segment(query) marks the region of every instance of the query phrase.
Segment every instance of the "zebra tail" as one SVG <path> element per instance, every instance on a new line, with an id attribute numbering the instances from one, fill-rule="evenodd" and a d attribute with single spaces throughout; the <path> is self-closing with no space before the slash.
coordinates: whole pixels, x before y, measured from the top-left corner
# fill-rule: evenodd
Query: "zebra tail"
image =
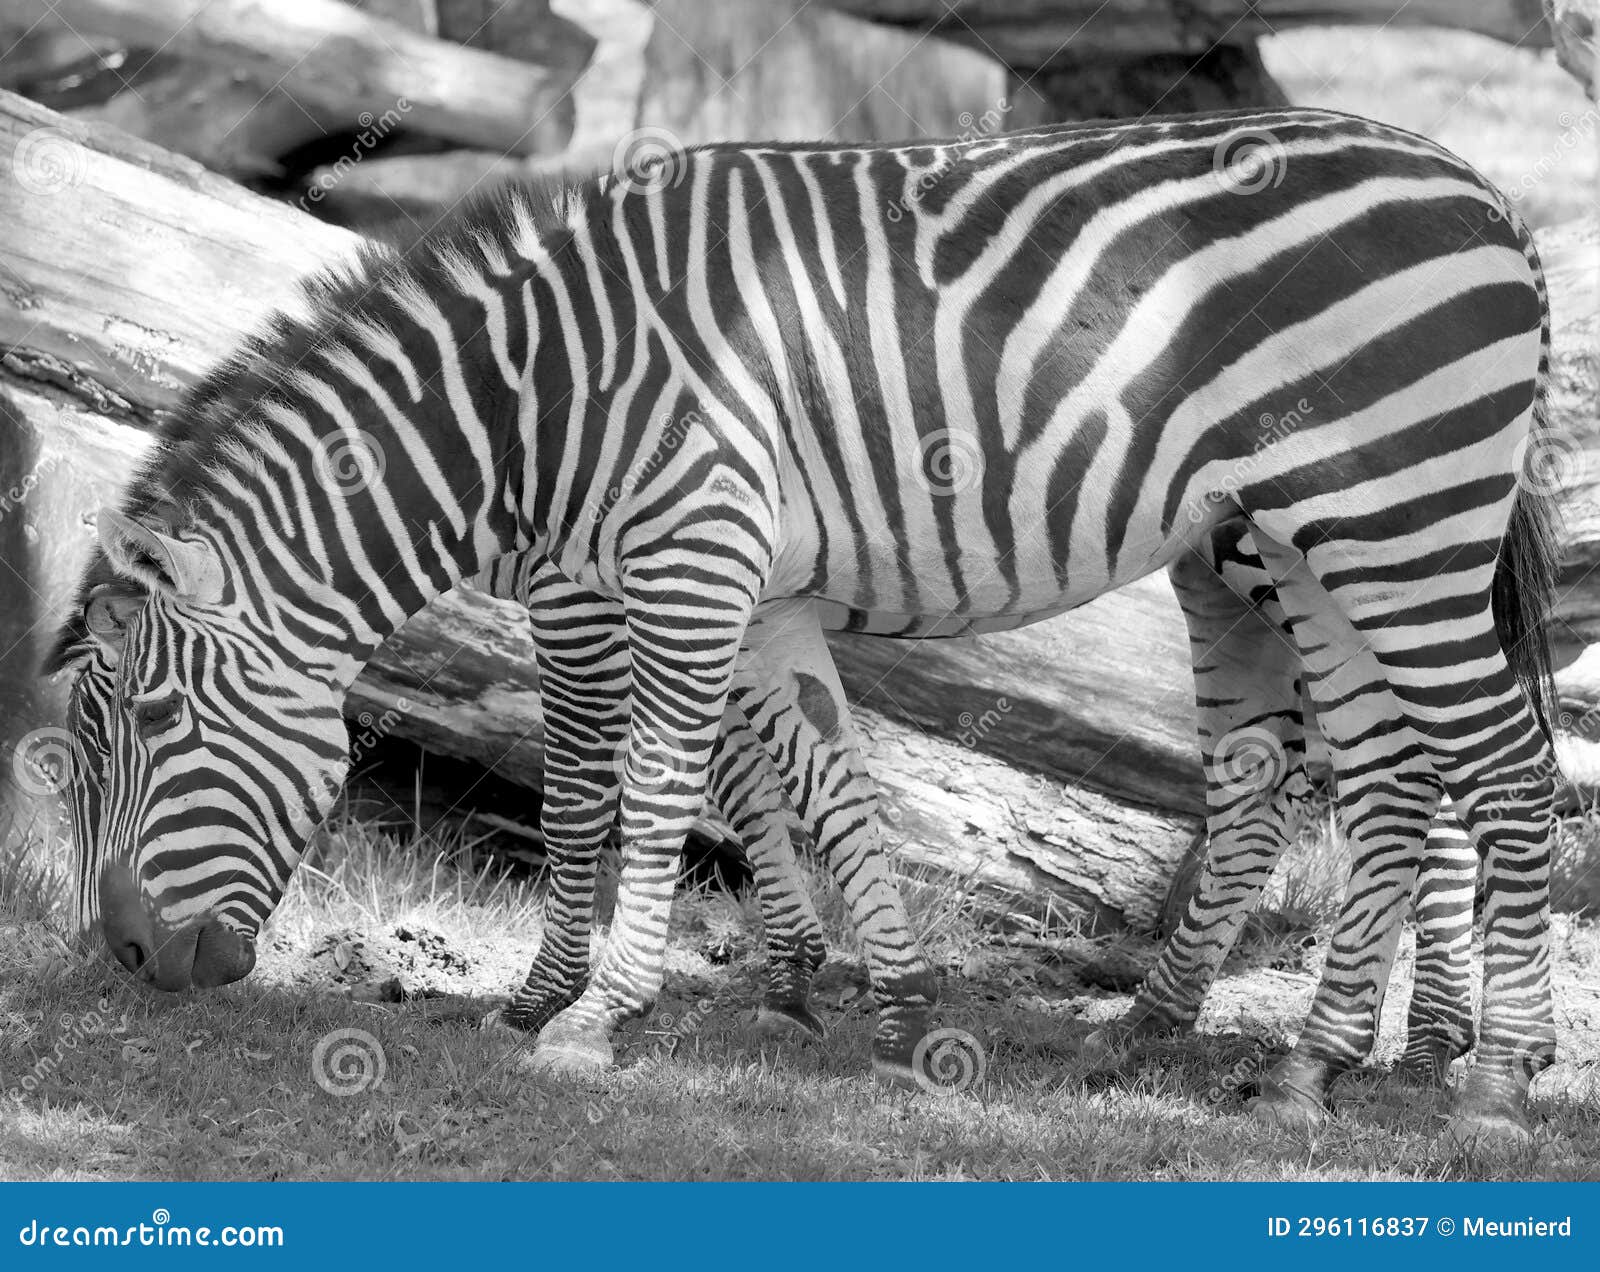
<path id="1" fill-rule="evenodd" d="M 1537 481 L 1520 483 L 1510 520 L 1501 542 L 1491 592 L 1492 617 L 1501 647 L 1511 668 L 1526 693 L 1544 736 L 1553 745 L 1552 722 L 1557 716 L 1558 704 L 1553 678 L 1548 624 L 1553 608 L 1557 566 L 1559 562 L 1558 511 L 1553 494 L 1541 492 Z M 1545 427 L 1542 383 L 1532 435 L 1537 439 Z"/>

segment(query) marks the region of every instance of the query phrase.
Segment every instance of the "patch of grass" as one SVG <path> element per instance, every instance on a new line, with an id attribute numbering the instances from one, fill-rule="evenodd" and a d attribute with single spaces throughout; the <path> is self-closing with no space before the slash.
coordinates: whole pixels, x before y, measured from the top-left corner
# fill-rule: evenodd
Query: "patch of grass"
<path id="1" fill-rule="evenodd" d="M 48 920 L 63 924 L 67 923 L 72 884 L 70 844 L 62 837 L 41 826 L 14 827 L 0 823 L 0 913 L 24 919 Z"/>
<path id="2" fill-rule="evenodd" d="M 1565 1081 L 1540 1085 L 1540 1137 L 1534 1149 L 1506 1158 L 1459 1153 L 1440 1141 L 1446 1098 L 1374 1072 L 1345 1080 L 1331 1121 L 1309 1134 L 1259 1125 L 1243 1109 L 1259 1068 L 1288 1044 L 1314 985 L 1314 968 L 1285 970 L 1253 960 L 1226 972 L 1196 1036 L 1143 1047 L 1109 1065 L 1091 1065 L 1078 1054 L 1083 1034 L 1127 1005 L 1127 996 L 1092 989 L 1013 943 L 1000 964 L 967 957 L 995 941 L 960 888 L 923 878 L 908 889 L 913 917 L 945 969 L 940 1023 L 972 1033 L 984 1050 L 983 1078 L 960 1096 L 882 1092 L 869 1077 L 872 1000 L 831 890 L 818 881 L 823 921 L 838 950 L 818 980 L 817 1006 L 831 1030 L 827 1043 L 771 1043 L 752 1028 L 762 972 L 748 907 L 706 892 L 682 898 L 675 917 L 667 989 L 654 1016 L 620 1031 L 617 1069 L 592 1081 L 559 1080 L 525 1072 L 526 1051 L 473 1026 L 521 975 L 538 939 L 537 888 L 474 864 L 464 839 L 445 862 L 431 840 L 399 844 L 354 821 L 326 835 L 273 922 L 250 981 L 206 994 L 163 996 L 134 983 L 97 952 L 88 958 L 53 923 L 9 913 L 0 926 L 0 1088 L 12 1095 L 0 1125 L 0 1175 L 13 1178 L 496 1178 L 1009 1179 L 1594 1178 L 1600 1166 L 1600 1097 L 1590 1076 L 1600 1051 L 1600 999 L 1583 988 L 1600 980 L 1600 926 L 1562 918 L 1556 936 Z M 1392 1048 L 1404 1001 L 1405 960 L 1385 1018 Z M 403 991 L 386 999 L 369 991 L 393 970 L 382 959 L 397 959 Z"/>
<path id="3" fill-rule="evenodd" d="M 1557 836 L 1552 865 L 1552 906 L 1557 911 L 1593 918 L 1600 917 L 1600 810 L 1589 808 L 1581 815 L 1564 821 Z"/>

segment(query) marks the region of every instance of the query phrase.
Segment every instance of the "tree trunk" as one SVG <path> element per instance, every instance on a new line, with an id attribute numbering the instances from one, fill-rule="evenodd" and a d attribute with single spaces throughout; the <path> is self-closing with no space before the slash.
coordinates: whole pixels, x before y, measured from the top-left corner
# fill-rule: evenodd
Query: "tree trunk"
<path id="1" fill-rule="evenodd" d="M 1293 26 L 1355 24 L 1446 27 L 1476 32 L 1527 48 L 1552 48 L 1553 35 L 1537 0 L 1373 0 L 889 0 L 887 0 L 823 0 L 830 8 L 976 43 L 1015 68 L 1029 70 L 1050 65 L 1062 57 L 1089 58 L 1102 54 L 1201 53 L 1223 42 L 1244 45 Z M 1577 8 L 1594 0 L 1555 0 Z"/>
<path id="2" fill-rule="evenodd" d="M 351 129 L 394 115 L 413 128 L 448 140 L 520 154 L 548 153 L 564 147 L 572 131 L 572 107 L 568 92 L 582 65 L 537 66 L 417 33 L 397 23 L 366 14 L 336 0 L 299 0 L 289 5 L 264 5 L 248 0 L 12 0 L 13 20 L 25 23 L 60 21 L 85 34 L 109 36 L 226 67 L 349 121 Z M 552 44 L 551 51 L 570 57 L 573 50 Z"/>

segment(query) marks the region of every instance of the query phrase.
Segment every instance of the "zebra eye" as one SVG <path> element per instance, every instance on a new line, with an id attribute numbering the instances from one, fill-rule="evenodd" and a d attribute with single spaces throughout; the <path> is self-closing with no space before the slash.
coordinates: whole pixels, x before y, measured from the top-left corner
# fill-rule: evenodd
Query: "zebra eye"
<path id="1" fill-rule="evenodd" d="M 166 733 L 178 724 L 182 714 L 182 702 L 180 693 L 174 692 L 160 698 L 134 703 L 132 708 L 135 722 L 140 736 L 146 739 L 152 739 Z"/>

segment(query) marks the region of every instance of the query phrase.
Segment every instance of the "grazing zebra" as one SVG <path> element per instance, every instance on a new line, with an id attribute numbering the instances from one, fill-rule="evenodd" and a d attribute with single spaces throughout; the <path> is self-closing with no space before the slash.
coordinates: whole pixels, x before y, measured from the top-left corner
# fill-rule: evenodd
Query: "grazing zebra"
<path id="1" fill-rule="evenodd" d="M 1553 760 L 1540 706 L 1549 690 L 1540 632 L 1551 554 L 1543 504 L 1517 481 L 1537 421 L 1549 333 L 1537 256 L 1515 209 L 1458 159 L 1419 137 L 1334 113 L 1288 110 L 1056 128 L 971 142 L 877 147 L 712 146 L 677 157 L 647 179 L 510 195 L 465 217 L 413 262 L 374 258 L 323 289 L 311 320 L 285 320 L 190 403 L 183 438 L 164 447 L 100 526 L 109 560 L 128 579 L 87 597 L 89 623 L 119 662 L 104 824 L 103 924 L 157 984 L 221 983 L 249 971 L 253 939 L 345 773 L 344 693 L 370 652 L 432 596 L 509 551 L 533 550 L 623 616 L 632 689 L 620 805 L 626 853 L 611 940 L 585 990 L 540 1036 L 546 1057 L 609 1059 L 609 1033 L 659 988 L 672 882 L 730 692 L 798 711 L 859 798 L 856 832 L 822 837 L 864 946 L 881 1013 L 873 1053 L 879 1072 L 908 1076 L 935 986 L 874 840 L 869 788 L 822 626 L 926 636 L 1002 630 L 1058 613 L 1161 567 L 1220 606 L 1226 588 L 1190 562 L 1219 528 L 1244 524 L 1277 589 L 1333 759 L 1354 872 L 1310 1020 L 1267 1088 L 1269 1105 L 1308 1110 L 1370 1032 L 1382 968 L 1442 790 L 1486 859 L 1485 982 L 1476 1064 L 1458 1099 L 1462 1132 L 1522 1127 L 1527 1084 L 1553 1048 L 1547 927 Z M 1230 781 L 1208 811 L 1214 856 L 1271 851 L 1284 792 Z M 370 443 L 385 463 L 353 494 L 307 478 L 331 450 Z M 1202 750 L 1213 768 L 1240 704 L 1201 702 Z M 971 460 L 967 481 L 924 470 L 929 452 Z M 1251 165 L 1225 158 L 1253 141 Z"/>
<path id="2" fill-rule="evenodd" d="M 769 971 L 758 1023 L 770 1032 L 790 1027 L 819 1038 L 827 1032 L 810 1003 L 812 978 L 826 956 L 825 938 L 808 891 L 800 875 L 783 808 L 784 798 L 773 764 L 736 707 L 730 704 L 710 769 L 709 793 L 743 844 L 751 864 Z M 70 818 L 75 845 L 74 916 L 82 928 L 99 922 L 100 810 L 110 756 L 110 717 L 115 689 L 115 666 L 82 623 L 81 611 L 73 620 L 75 631 L 58 656 L 74 677 L 68 700 Z M 484 572 L 478 581 L 491 596 L 528 601 L 536 560 L 531 554 L 510 555 Z M 565 981 L 561 1005 L 575 997 L 588 973 L 587 911 L 579 915 L 552 915 L 549 926 L 558 938 L 545 947 L 563 952 L 576 944 L 570 935 L 581 923 L 585 944 L 577 967 L 559 966 Z M 88 567 L 91 577 L 110 579 L 109 564 L 101 556 Z M 575 884 L 592 903 L 595 882 L 592 870 Z M 572 862 L 557 862 L 555 870 L 571 872 Z M 559 706 L 546 702 L 547 716 Z M 523 1022 L 535 1029 L 543 1020 Z"/>
<path id="3" fill-rule="evenodd" d="M 824 937 L 796 864 L 770 759 L 736 705 L 729 704 L 712 766 L 710 793 L 748 850 L 763 924 L 769 972 L 761 1019 L 770 1029 L 791 1025 L 820 1038 L 826 1030 L 810 1006 L 810 981 L 825 955 Z M 1440 824 L 1430 839 L 1417 886 L 1417 964 L 1404 1065 L 1435 1081 L 1471 1046 L 1470 951 L 1477 858 L 1459 825 Z M 78 846 L 75 902 L 80 925 L 98 921 L 99 805 L 107 763 L 115 670 L 96 641 L 81 627 L 60 658 L 75 671 L 68 709 L 73 831 Z M 1196 891 L 1198 915 L 1187 942 L 1174 942 L 1163 965 L 1181 967 L 1146 986 L 1127 1021 L 1130 1033 L 1192 1025 L 1202 999 L 1268 871 L 1249 872 L 1220 854 L 1210 863 L 1220 901 L 1204 885 Z M 1221 532 L 1209 549 L 1211 567 L 1238 598 L 1212 643 L 1196 647 L 1197 696 L 1211 700 L 1261 698 L 1263 681 L 1256 643 L 1267 630 L 1292 640 L 1269 576 L 1243 534 Z M 606 608 L 534 591 L 564 586 L 535 553 L 503 556 L 475 581 L 490 595 L 520 601 L 535 619 L 560 627 L 537 646 L 595 673 L 625 637 Z M 580 993 L 589 971 L 588 938 L 594 882 L 592 864 L 587 875 L 570 879 L 562 891 L 588 903 L 548 916 L 546 943 L 513 1009 L 497 1018 L 533 1032 Z M 1298 741 L 1263 773 L 1292 796 L 1283 802 L 1297 814 L 1310 790 Z M 783 754 L 796 755 L 795 720 L 777 718 Z M 1298 730 L 1298 682 L 1283 686 L 1284 711 Z M 554 723 L 557 736 L 592 716 L 581 702 L 569 720 Z M 90 577 L 110 581 L 116 577 L 103 557 L 89 568 Z M 580 784 L 605 767 L 577 765 L 570 779 Z M 1285 823 L 1270 855 L 1275 858 L 1295 829 Z M 1230 683 L 1218 672 L 1229 664 L 1249 672 Z M 1244 620 L 1245 605 L 1255 608 L 1269 627 Z M 573 862 L 557 862 L 557 870 L 572 871 Z"/>

